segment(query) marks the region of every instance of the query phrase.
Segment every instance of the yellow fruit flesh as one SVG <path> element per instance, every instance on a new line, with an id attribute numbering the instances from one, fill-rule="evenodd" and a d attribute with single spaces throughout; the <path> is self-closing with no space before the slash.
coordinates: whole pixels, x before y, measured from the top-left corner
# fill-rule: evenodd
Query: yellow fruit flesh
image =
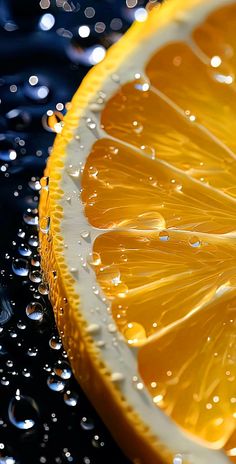
<path id="1" fill-rule="evenodd" d="M 235 380 L 236 370 L 235 326 L 236 294 L 235 262 L 236 226 L 235 210 L 236 202 L 236 144 L 235 140 L 236 120 L 234 71 L 236 66 L 235 55 L 236 6 L 231 5 L 214 13 L 193 33 L 188 45 L 180 43 L 169 44 L 152 57 L 146 67 L 146 76 L 136 75 L 134 81 L 122 87 L 106 105 L 101 122 L 109 137 L 96 142 L 87 160 L 82 181 L 85 214 L 92 226 L 110 231 L 99 236 L 95 242 L 92 264 L 104 293 L 111 299 L 114 319 L 130 345 L 138 346 L 139 371 L 157 406 L 162 408 L 185 430 L 211 447 L 220 448 L 224 446 L 231 460 L 235 462 L 233 457 L 236 404 Z"/>

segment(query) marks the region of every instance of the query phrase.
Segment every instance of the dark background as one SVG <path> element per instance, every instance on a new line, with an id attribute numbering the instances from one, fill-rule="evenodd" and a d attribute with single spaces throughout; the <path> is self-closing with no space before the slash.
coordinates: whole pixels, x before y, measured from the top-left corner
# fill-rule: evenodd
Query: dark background
<path id="1" fill-rule="evenodd" d="M 96 46 L 101 54 L 124 33 L 133 21 L 138 9 L 145 6 L 146 0 L 92 0 L 88 1 L 42 0 L 1 0 L 0 5 L 0 464 L 34 464 L 41 463 L 58 464 L 71 463 L 96 464 L 100 463 L 129 464 L 74 379 L 54 323 L 52 311 L 47 298 L 47 288 L 41 281 L 37 233 L 37 208 L 41 176 L 55 136 L 56 129 L 66 111 L 66 106 L 84 76 L 91 67 Z M 88 37 L 82 37 L 84 30 L 78 28 L 84 25 L 90 26 Z"/>

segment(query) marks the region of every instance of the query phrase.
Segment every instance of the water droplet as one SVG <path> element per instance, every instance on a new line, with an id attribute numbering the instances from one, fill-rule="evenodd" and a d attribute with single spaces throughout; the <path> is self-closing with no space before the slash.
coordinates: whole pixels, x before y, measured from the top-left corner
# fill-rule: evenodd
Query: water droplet
<path id="1" fill-rule="evenodd" d="M 88 170 L 89 177 L 91 177 L 95 179 L 97 178 L 98 171 L 96 167 L 92 166 L 90 166 Z"/>
<path id="2" fill-rule="evenodd" d="M 77 405 L 78 401 L 78 397 L 77 393 L 73 392 L 74 391 L 67 390 L 64 394 L 64 402 L 69 406 L 75 407 Z"/>
<path id="3" fill-rule="evenodd" d="M 138 73 L 135 74 L 134 88 L 140 91 L 145 92 L 149 91 L 150 87 L 150 82 L 147 78 L 143 77 Z"/>
<path id="4" fill-rule="evenodd" d="M 41 185 L 39 179 L 34 177 L 32 177 L 30 181 L 28 183 L 29 187 L 34 191 L 39 191 L 41 189 Z"/>
<path id="5" fill-rule="evenodd" d="M 115 372 L 111 374 L 111 378 L 112 382 L 120 382 L 124 380 L 124 375 L 122 373 L 118 372 Z"/>
<path id="6" fill-rule="evenodd" d="M 47 283 L 45 282 L 41 282 L 38 287 L 38 290 L 40 294 L 44 295 L 48 295 L 49 293 L 49 287 Z"/>
<path id="7" fill-rule="evenodd" d="M 108 324 L 108 328 L 107 326 L 109 332 L 112 333 L 116 333 L 117 329 L 116 325 L 112 323 Z"/>
<path id="8" fill-rule="evenodd" d="M 32 428 L 37 424 L 39 412 L 38 407 L 34 399 L 28 396 L 20 395 L 19 390 L 17 390 L 15 397 L 10 401 L 8 409 L 8 416 L 10 421 L 13 425 L 19 429 L 24 430 L 28 430 Z"/>
<path id="9" fill-rule="evenodd" d="M 227 75 L 216 73 L 214 73 L 213 76 L 217 82 L 221 83 L 222 84 L 229 85 L 233 83 L 234 81 L 234 77 L 231 75 Z"/>
<path id="10" fill-rule="evenodd" d="M 29 370 L 26 369 L 28 368 L 24 368 L 22 371 L 22 375 L 26 378 L 30 378 L 31 376 L 31 374 Z"/>
<path id="11" fill-rule="evenodd" d="M 44 313 L 44 309 L 42 305 L 38 302 L 32 302 L 28 304 L 26 308 L 26 314 L 29 318 L 30 319 L 36 321 L 41 321 L 43 318 Z"/>
<path id="12" fill-rule="evenodd" d="M 143 132 L 143 127 L 142 123 L 136 120 L 134 120 L 132 124 L 133 131 L 137 134 L 141 134 L 142 130 Z"/>
<path id="13" fill-rule="evenodd" d="M 192 236 L 189 240 L 189 242 L 190 246 L 196 248 L 201 246 L 201 242 L 197 236 Z"/>
<path id="14" fill-rule="evenodd" d="M 33 357 L 37 356 L 38 352 L 38 348 L 34 347 L 30 347 L 27 352 L 28 356 Z"/>
<path id="15" fill-rule="evenodd" d="M 81 165 L 80 167 L 76 167 L 72 165 L 69 165 L 66 170 L 69 175 L 73 178 L 79 178 L 81 173 Z"/>
<path id="16" fill-rule="evenodd" d="M 83 417 L 81 420 L 80 424 L 83 429 L 86 430 L 93 430 L 95 426 L 95 425 L 91 418 L 87 417 Z"/>
<path id="17" fill-rule="evenodd" d="M 47 384 L 50 389 L 54 391 L 60 392 L 64 390 L 66 384 L 64 380 L 63 380 L 59 377 L 52 373 L 52 374 L 49 375 L 47 379 Z"/>
<path id="18" fill-rule="evenodd" d="M 17 324 L 17 327 L 21 330 L 25 330 L 26 328 L 26 324 L 24 324 L 20 319 Z"/>
<path id="19" fill-rule="evenodd" d="M 50 227 L 50 217 L 44 216 L 46 217 L 42 217 L 40 220 L 39 227 L 40 225 L 40 231 L 45 234 L 48 234 Z"/>
<path id="20" fill-rule="evenodd" d="M 43 116 L 42 120 L 42 124 L 45 129 L 49 132 L 61 133 L 64 125 L 63 119 L 64 117 L 62 113 L 58 111 L 56 111 L 48 110 L 46 114 Z"/>
<path id="21" fill-rule="evenodd" d="M 46 189 L 47 191 L 49 184 L 49 177 L 47 176 L 43 176 L 40 180 L 40 184 L 42 189 Z"/>
<path id="22" fill-rule="evenodd" d="M 90 232 L 86 230 L 82 230 L 84 231 L 81 231 L 80 235 L 83 239 L 87 241 L 90 240 Z"/>
<path id="23" fill-rule="evenodd" d="M 30 246 L 32 246 L 36 248 L 37 246 L 38 248 L 39 243 L 37 235 L 31 235 L 29 238 L 28 242 Z"/>
<path id="24" fill-rule="evenodd" d="M 122 330 L 123 334 L 127 340 L 129 345 L 135 346 L 139 346 L 143 344 L 146 340 L 147 336 L 144 327 L 140 324 L 136 322 L 129 322 Z"/>
<path id="25" fill-rule="evenodd" d="M 29 278 L 32 282 L 36 283 L 40 283 L 42 279 L 42 275 L 40 271 L 36 270 L 29 272 Z"/>
<path id="26" fill-rule="evenodd" d="M 21 229 L 19 229 L 17 235 L 19 236 L 17 237 L 24 238 L 25 238 L 25 231 L 24 231 Z"/>
<path id="27" fill-rule="evenodd" d="M 26 212 L 25 212 L 23 216 L 24 222 L 28 225 L 37 226 L 38 224 L 38 210 L 36 209 L 31 210 L 33 209 L 28 208 Z"/>
<path id="28" fill-rule="evenodd" d="M 62 344 L 60 338 L 56 336 L 52 336 L 50 340 L 49 341 L 49 345 L 52 349 L 56 350 L 60 350 L 62 346 Z"/>
<path id="29" fill-rule="evenodd" d="M 142 145 L 140 146 L 142 147 L 140 147 L 144 154 L 151 158 L 151 159 L 155 159 L 155 157 L 156 153 L 154 148 L 150 146 Z"/>
<path id="30" fill-rule="evenodd" d="M 101 328 L 102 327 L 98 324 L 94 323 L 90 324 L 89 324 L 86 329 L 86 332 L 89 334 L 95 334 L 99 332 Z"/>
<path id="31" fill-rule="evenodd" d="M 29 257 L 32 253 L 31 249 L 26 245 L 24 244 L 20 244 L 18 248 L 18 251 L 21 256 Z"/>
<path id="32" fill-rule="evenodd" d="M 170 238 L 169 234 L 167 233 L 169 232 L 162 230 L 164 231 L 160 231 L 159 235 L 159 239 L 162 241 L 168 241 Z"/>
<path id="33" fill-rule="evenodd" d="M 120 76 L 117 74 L 113 74 L 112 73 L 111 78 L 113 81 L 113 82 L 118 83 L 120 82 Z"/>
<path id="34" fill-rule="evenodd" d="M 29 271 L 29 265 L 27 260 L 21 258 L 19 259 L 14 259 L 12 263 L 12 269 L 15 274 L 22 277 L 26 277 L 28 275 Z"/>
<path id="35" fill-rule="evenodd" d="M 86 123 L 87 123 L 87 127 L 92 130 L 94 130 L 97 126 L 96 122 L 91 119 L 92 118 L 87 118 Z"/>
<path id="36" fill-rule="evenodd" d="M 70 378 L 72 374 L 71 368 L 70 367 L 68 363 L 64 361 L 60 361 L 60 359 L 56 365 L 55 365 L 53 369 L 56 375 L 61 378 L 65 380 Z"/>
<path id="37" fill-rule="evenodd" d="M 183 464 L 183 459 L 182 455 L 178 454 L 176 454 L 173 459 L 173 464 Z"/>
<path id="38" fill-rule="evenodd" d="M 40 259 L 39 255 L 33 255 L 31 259 L 31 265 L 38 268 L 39 266 L 40 268 Z"/>

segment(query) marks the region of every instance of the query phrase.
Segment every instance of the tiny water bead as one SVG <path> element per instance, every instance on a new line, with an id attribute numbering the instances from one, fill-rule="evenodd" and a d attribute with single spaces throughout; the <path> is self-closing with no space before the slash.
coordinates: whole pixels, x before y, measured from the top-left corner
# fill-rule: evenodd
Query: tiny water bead
<path id="1" fill-rule="evenodd" d="M 23 216 L 24 222 L 28 225 L 33 226 L 37 226 L 38 224 L 38 211 L 35 207 L 35 209 L 32 209 L 28 208 L 26 212 L 25 212 Z"/>
<path id="2" fill-rule="evenodd" d="M 28 304 L 26 308 L 26 315 L 27 315 L 29 319 L 36 321 L 42 321 L 44 314 L 44 309 L 40 302 L 32 302 Z"/>
<path id="3" fill-rule="evenodd" d="M 62 343 L 60 338 L 56 336 L 52 336 L 49 341 L 49 346 L 54 350 L 60 350 L 62 347 Z"/>
<path id="4" fill-rule="evenodd" d="M 190 246 L 194 248 L 199 248 L 201 246 L 201 242 L 199 238 L 196 236 L 192 236 L 191 238 L 190 236 L 189 242 Z"/>
<path id="5" fill-rule="evenodd" d="M 78 404 L 78 398 L 79 398 L 77 393 L 70 390 L 67 390 L 64 394 L 64 401 L 67 406 L 74 407 Z"/>
<path id="6" fill-rule="evenodd" d="M 89 430 L 93 430 L 95 427 L 95 425 L 92 419 L 86 416 L 82 417 L 80 424 L 82 428 L 83 429 L 89 431 Z"/>
<path id="7" fill-rule="evenodd" d="M 71 368 L 70 367 L 68 363 L 64 361 L 61 361 L 59 360 L 56 365 L 55 365 L 53 369 L 55 374 L 59 377 L 65 380 L 71 378 L 72 374 Z"/>
<path id="8" fill-rule="evenodd" d="M 170 237 L 169 233 L 166 231 L 163 231 L 159 232 L 159 239 L 164 242 L 169 241 Z"/>
<path id="9" fill-rule="evenodd" d="M 15 397 L 11 399 L 8 408 L 8 416 L 11 423 L 13 425 L 17 428 L 23 430 L 28 430 L 33 428 L 37 424 L 39 415 L 39 411 L 38 406 L 33 398 L 28 396 L 21 395 L 19 390 L 17 390 Z"/>

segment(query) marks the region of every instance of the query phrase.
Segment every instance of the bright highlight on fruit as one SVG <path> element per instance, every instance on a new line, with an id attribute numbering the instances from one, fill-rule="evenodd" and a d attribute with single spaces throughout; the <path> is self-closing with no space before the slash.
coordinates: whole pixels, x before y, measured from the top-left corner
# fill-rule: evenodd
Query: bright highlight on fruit
<path id="1" fill-rule="evenodd" d="M 161 7 L 150 3 L 149 14 L 144 11 L 130 31 L 109 51 L 105 60 L 90 72 L 76 94 L 59 132 L 46 171 L 41 192 L 40 213 L 40 231 L 43 267 L 50 286 L 50 297 L 54 307 L 57 323 L 77 378 L 124 450 L 134 463 L 217 464 L 236 462 L 236 279 L 235 274 L 236 252 L 236 140 L 235 96 L 236 2 L 231 0 L 170 0 Z"/>

